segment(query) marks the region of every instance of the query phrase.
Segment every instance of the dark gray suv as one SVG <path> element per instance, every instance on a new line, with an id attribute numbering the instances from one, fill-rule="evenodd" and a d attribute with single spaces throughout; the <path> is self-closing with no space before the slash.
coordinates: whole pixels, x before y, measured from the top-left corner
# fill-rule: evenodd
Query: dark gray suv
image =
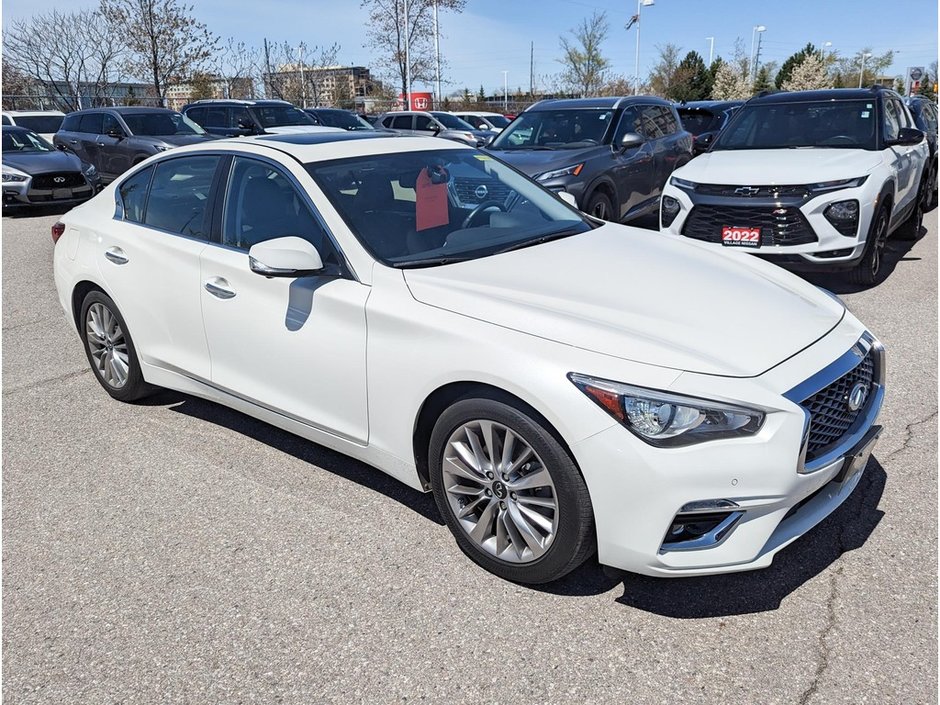
<path id="1" fill-rule="evenodd" d="M 683 129 L 674 108 L 669 102 L 653 97 L 638 97 L 547 100 L 534 104 L 515 119 L 490 145 L 489 151 L 552 190 L 573 194 L 581 211 L 606 220 L 626 221 L 656 210 L 662 188 L 672 171 L 692 159 L 692 136 Z"/>
<path id="2" fill-rule="evenodd" d="M 73 152 L 82 160 L 95 166 L 104 182 L 111 181 L 132 166 L 152 155 L 175 147 L 214 139 L 199 126 L 178 112 L 169 109 L 149 107 L 117 107 L 77 111 L 66 115 L 60 128 L 52 139 L 57 148 Z"/>

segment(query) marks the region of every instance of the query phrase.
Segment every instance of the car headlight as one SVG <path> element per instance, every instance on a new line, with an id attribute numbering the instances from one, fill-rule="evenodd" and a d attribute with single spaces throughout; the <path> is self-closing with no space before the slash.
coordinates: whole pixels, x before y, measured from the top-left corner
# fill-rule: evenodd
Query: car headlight
<path id="1" fill-rule="evenodd" d="M 155 145 L 154 147 L 157 152 L 163 152 L 168 150 L 172 148 L 171 147 L 166 145 Z"/>
<path id="2" fill-rule="evenodd" d="M 578 176 L 583 168 L 584 163 L 580 163 L 568 167 L 543 173 L 536 177 L 536 181 L 545 181 L 566 176 Z"/>
<path id="3" fill-rule="evenodd" d="M 759 432 L 765 417 L 764 411 L 629 385 L 570 372 L 568 377 L 582 392 L 635 435 L 651 445 L 659 447 L 679 447 L 718 439 L 751 436 Z"/>
<path id="4" fill-rule="evenodd" d="M 670 179 L 670 184 L 684 190 L 690 191 L 694 191 L 697 185 L 695 182 L 690 181 L 673 176 Z"/>
<path id="5" fill-rule="evenodd" d="M 11 167 L 4 165 L 2 168 L 2 182 L 23 182 L 29 180 L 29 175 L 25 174 L 25 173 Z"/>
<path id="6" fill-rule="evenodd" d="M 82 165 L 82 172 L 87 176 L 92 178 L 96 176 L 97 170 L 95 166 L 91 164 L 87 163 Z"/>
<path id="7" fill-rule="evenodd" d="M 835 190 L 859 187 L 867 181 L 868 175 L 861 177 L 823 182 L 813 184 L 809 184 L 808 188 L 812 193 L 816 194 Z"/>

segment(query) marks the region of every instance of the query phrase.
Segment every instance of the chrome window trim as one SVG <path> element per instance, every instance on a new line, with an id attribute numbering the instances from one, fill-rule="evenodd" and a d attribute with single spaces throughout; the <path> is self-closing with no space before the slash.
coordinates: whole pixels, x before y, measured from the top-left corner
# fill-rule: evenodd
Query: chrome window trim
<path id="1" fill-rule="evenodd" d="M 884 399 L 885 363 L 884 347 L 867 330 L 850 349 L 836 360 L 803 382 L 786 392 L 783 396 L 798 405 L 804 411 L 804 421 L 803 438 L 797 472 L 801 474 L 810 474 L 830 465 L 848 452 L 861 441 L 878 416 Z M 873 393 L 864 413 L 859 416 L 837 445 L 825 453 L 807 462 L 805 457 L 811 419 L 809 411 L 802 407 L 802 402 L 831 384 L 854 369 L 862 362 L 869 352 L 873 353 L 874 370 Z"/>

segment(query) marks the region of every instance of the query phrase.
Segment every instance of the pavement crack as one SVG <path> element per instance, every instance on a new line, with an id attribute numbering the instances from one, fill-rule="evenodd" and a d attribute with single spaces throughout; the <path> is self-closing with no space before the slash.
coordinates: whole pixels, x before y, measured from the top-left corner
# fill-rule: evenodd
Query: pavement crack
<path id="1" fill-rule="evenodd" d="M 23 385 L 4 390 L 2 394 L 5 397 L 20 392 L 29 390 L 56 382 L 83 375 L 90 372 L 91 368 L 83 368 L 83 369 L 66 373 L 50 378 L 39 380 Z"/>
<path id="2" fill-rule="evenodd" d="M 894 456 L 908 449 L 915 436 L 914 429 L 918 426 L 927 423 L 936 418 L 939 411 L 935 409 L 925 417 L 911 422 L 904 428 L 905 437 L 900 447 L 896 448 L 881 460 L 882 464 L 886 463 L 891 460 Z"/>

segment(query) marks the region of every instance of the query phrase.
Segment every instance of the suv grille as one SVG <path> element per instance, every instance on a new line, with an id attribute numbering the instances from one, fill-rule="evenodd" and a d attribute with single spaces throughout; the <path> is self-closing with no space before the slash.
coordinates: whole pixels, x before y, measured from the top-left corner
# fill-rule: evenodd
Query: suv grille
<path id="1" fill-rule="evenodd" d="M 50 173 L 33 176 L 31 188 L 43 190 L 47 189 L 70 188 L 80 187 L 86 185 L 85 179 L 80 172 L 61 172 L 57 173 Z M 57 182 L 56 179 L 63 179 Z"/>
<path id="2" fill-rule="evenodd" d="M 743 198 L 787 198 L 794 197 L 803 199 L 809 195 L 809 189 L 804 185 L 782 185 L 746 186 L 715 184 L 698 184 L 695 189 L 696 194 Z"/>
<path id="3" fill-rule="evenodd" d="M 496 180 L 481 178 L 472 178 L 456 177 L 454 181 L 454 188 L 459 201 L 464 205 L 476 206 L 485 201 L 493 200 L 505 203 L 512 190 L 506 185 Z"/>
<path id="4" fill-rule="evenodd" d="M 873 397 L 872 386 L 874 375 L 873 352 L 869 351 L 865 358 L 853 369 L 823 389 L 805 400 L 800 404 L 811 414 L 807 452 L 807 460 L 811 460 L 821 454 L 820 452 L 839 440 L 851 427 Z M 855 411 L 850 410 L 847 403 L 851 390 L 859 382 L 865 385 L 868 391 L 866 402 L 861 408 Z"/>
<path id="5" fill-rule="evenodd" d="M 758 206 L 731 206 L 695 205 L 683 227 L 682 234 L 687 237 L 709 242 L 720 243 L 723 226 L 740 227 L 760 227 L 762 234 L 762 246 L 813 244 L 819 240 L 808 222 L 798 208 L 792 207 Z"/>

